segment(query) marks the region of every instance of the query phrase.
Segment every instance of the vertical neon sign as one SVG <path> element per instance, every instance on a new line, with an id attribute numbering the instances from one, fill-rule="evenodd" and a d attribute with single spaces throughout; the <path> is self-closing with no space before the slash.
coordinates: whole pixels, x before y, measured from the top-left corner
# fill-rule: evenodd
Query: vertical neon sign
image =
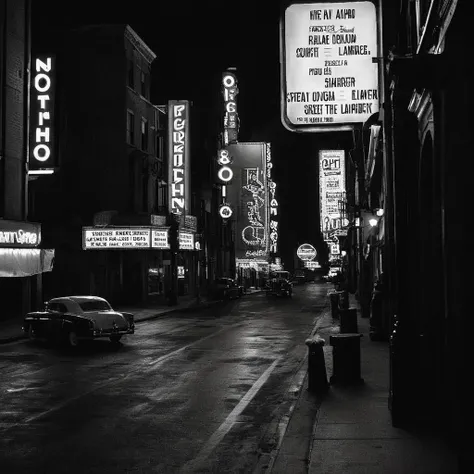
<path id="1" fill-rule="evenodd" d="M 168 166 L 169 198 L 169 212 L 173 214 L 183 214 L 189 209 L 189 105 L 189 101 L 183 100 L 184 101 L 171 100 L 168 104 L 169 159 Z"/>
<path id="2" fill-rule="evenodd" d="M 43 58 L 37 58 L 35 61 L 35 74 L 33 78 L 31 108 L 31 127 L 32 133 L 30 140 L 29 174 L 38 174 L 43 172 L 47 169 L 53 170 L 54 166 L 54 160 L 53 145 L 54 141 L 53 128 L 55 91 L 54 60 L 51 56 Z"/>
<path id="3" fill-rule="evenodd" d="M 269 228 L 270 226 L 269 235 L 269 251 L 272 253 L 276 253 L 278 250 L 278 222 L 277 218 L 278 214 L 278 203 L 275 197 L 276 189 L 276 183 L 272 180 L 271 173 L 273 165 L 271 161 L 271 144 L 267 142 L 266 147 L 267 177 L 268 189 L 269 199 L 268 197 L 269 205 Z"/>
<path id="4" fill-rule="evenodd" d="M 221 186 L 221 203 L 219 209 L 219 214 L 223 219 L 227 219 L 231 217 L 233 213 L 231 206 L 227 202 L 227 187 L 230 183 L 233 177 L 232 167 L 228 166 L 232 163 L 232 158 L 226 148 L 229 144 L 237 143 L 238 133 L 238 118 L 236 98 L 238 93 L 237 80 L 232 68 L 224 72 L 222 78 L 222 91 L 224 102 L 223 144 L 223 148 L 218 151 L 217 162 L 219 166 L 217 174 L 218 179 Z"/>

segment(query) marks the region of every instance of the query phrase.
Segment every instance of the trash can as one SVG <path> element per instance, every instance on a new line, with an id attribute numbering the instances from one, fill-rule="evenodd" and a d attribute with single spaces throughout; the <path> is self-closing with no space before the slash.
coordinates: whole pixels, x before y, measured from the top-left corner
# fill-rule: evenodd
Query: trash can
<path id="1" fill-rule="evenodd" d="M 320 393 L 325 391 L 330 387 L 327 378 L 326 367 L 323 348 L 325 340 L 318 335 L 317 335 L 312 338 L 307 339 L 305 342 L 308 347 L 308 391 Z"/>
<path id="2" fill-rule="evenodd" d="M 331 292 L 329 294 L 331 306 L 331 310 L 332 318 L 336 320 L 339 316 L 339 296 L 338 292 Z"/>
<path id="3" fill-rule="evenodd" d="M 333 374 L 330 379 L 330 384 L 350 385 L 359 384 L 364 382 L 361 376 L 360 341 L 362 334 L 347 333 L 330 336 L 330 344 L 333 348 Z"/>
<path id="4" fill-rule="evenodd" d="M 358 333 L 357 308 L 349 308 L 347 309 L 339 309 L 340 321 L 340 333 Z"/>

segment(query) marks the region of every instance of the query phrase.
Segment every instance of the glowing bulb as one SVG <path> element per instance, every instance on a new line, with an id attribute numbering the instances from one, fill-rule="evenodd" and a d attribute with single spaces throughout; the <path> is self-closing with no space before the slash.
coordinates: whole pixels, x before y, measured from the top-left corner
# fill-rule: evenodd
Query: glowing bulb
<path id="1" fill-rule="evenodd" d="M 376 220 L 378 219 L 372 218 L 370 220 L 369 218 L 369 223 L 372 227 L 376 226 L 378 221 Z"/>
<path id="2" fill-rule="evenodd" d="M 376 210 L 376 215 L 380 217 L 384 215 L 384 209 L 380 208 Z"/>

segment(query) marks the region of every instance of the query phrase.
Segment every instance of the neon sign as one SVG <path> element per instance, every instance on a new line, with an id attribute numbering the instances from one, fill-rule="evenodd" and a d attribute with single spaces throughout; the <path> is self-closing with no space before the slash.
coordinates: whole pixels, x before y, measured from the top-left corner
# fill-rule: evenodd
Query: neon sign
<path id="1" fill-rule="evenodd" d="M 217 173 L 218 178 L 221 183 L 221 200 L 222 202 L 219 209 L 219 214 L 223 219 L 227 219 L 232 216 L 233 212 L 230 206 L 226 201 L 227 195 L 227 186 L 231 181 L 233 177 L 233 169 L 229 166 L 232 162 L 232 158 L 229 153 L 227 149 L 222 149 L 218 151 L 217 163 L 220 166 Z"/>
<path id="2" fill-rule="evenodd" d="M 222 90 L 224 101 L 225 112 L 224 117 L 224 145 L 226 146 L 233 143 L 236 143 L 238 138 L 238 118 L 236 98 L 237 94 L 238 94 L 237 79 L 235 75 L 231 70 L 228 70 L 223 73 L 222 82 Z"/>
<path id="3" fill-rule="evenodd" d="M 346 190 L 345 179 L 345 154 L 344 150 L 320 150 L 319 155 L 320 166 L 319 177 L 320 201 L 320 221 L 321 229 L 325 241 L 329 240 L 330 234 L 337 230 L 347 226 L 348 222 L 343 213 L 344 198 Z"/>
<path id="4" fill-rule="evenodd" d="M 181 101 L 171 100 L 168 104 L 169 138 L 169 167 L 168 171 L 169 185 L 169 212 L 173 214 L 182 214 L 188 209 L 189 193 L 189 161 L 188 144 L 189 110 L 189 101 Z"/>
<path id="5" fill-rule="evenodd" d="M 35 62 L 35 74 L 32 85 L 33 93 L 33 97 L 31 103 L 31 128 L 33 133 L 30 138 L 30 149 L 29 172 L 32 174 L 38 174 L 38 170 L 42 170 L 53 167 L 53 136 L 52 129 L 54 105 L 54 71 L 53 58 L 49 56 L 43 59 L 37 58 Z"/>
<path id="6" fill-rule="evenodd" d="M 269 190 L 270 212 L 270 221 L 269 244 L 269 248 L 270 252 L 277 252 L 278 248 L 278 221 L 275 219 L 278 214 L 278 203 L 275 197 L 276 187 L 276 183 L 272 181 L 271 176 L 271 172 L 273 165 L 271 162 L 271 144 L 267 142 L 266 147 L 266 157 L 267 179 L 268 186 Z"/>

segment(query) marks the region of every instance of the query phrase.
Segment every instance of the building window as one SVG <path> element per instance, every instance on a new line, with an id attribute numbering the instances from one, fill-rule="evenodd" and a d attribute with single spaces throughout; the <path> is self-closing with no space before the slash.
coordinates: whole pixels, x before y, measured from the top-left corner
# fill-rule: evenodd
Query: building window
<path id="1" fill-rule="evenodd" d="M 148 98 L 147 83 L 147 74 L 146 76 L 145 72 L 141 71 L 140 73 L 141 91 L 141 95 L 146 98 Z"/>
<path id="2" fill-rule="evenodd" d="M 165 212 L 165 208 L 167 205 L 167 186 L 165 182 L 161 180 L 158 180 L 158 209 L 163 211 L 161 212 Z"/>
<path id="3" fill-rule="evenodd" d="M 133 61 L 129 59 L 128 62 L 128 72 L 127 70 L 128 76 L 128 86 L 133 89 L 134 89 L 134 65 Z"/>
<path id="4" fill-rule="evenodd" d="M 164 137 L 161 135 L 157 135 L 156 138 L 156 144 L 155 155 L 157 158 L 162 160 L 164 157 Z"/>
<path id="5" fill-rule="evenodd" d="M 144 152 L 148 150 L 148 122 L 146 119 L 142 118 L 141 123 L 141 148 Z"/>
<path id="6" fill-rule="evenodd" d="M 127 142 L 131 145 L 135 145 L 134 135 L 135 129 L 135 120 L 134 113 L 128 109 L 127 114 Z"/>

